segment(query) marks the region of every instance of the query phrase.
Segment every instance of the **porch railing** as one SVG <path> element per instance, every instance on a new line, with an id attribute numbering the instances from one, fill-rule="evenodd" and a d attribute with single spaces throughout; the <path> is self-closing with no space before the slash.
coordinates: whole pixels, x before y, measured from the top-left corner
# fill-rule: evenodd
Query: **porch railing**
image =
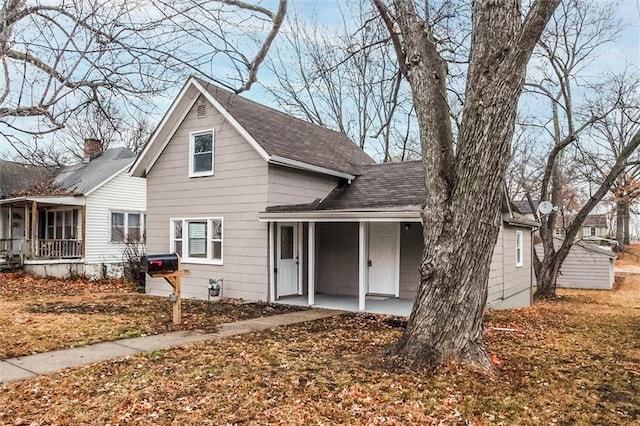
<path id="1" fill-rule="evenodd" d="M 78 240 L 68 239 L 41 239 L 37 241 L 37 252 L 35 257 L 40 258 L 56 259 L 65 258 L 78 258 L 82 257 L 82 242 Z"/>
<path id="2" fill-rule="evenodd" d="M 0 261 L 3 265 L 10 264 L 17 264 L 22 265 L 24 260 L 24 254 L 22 250 L 23 247 L 21 239 L 0 239 Z"/>

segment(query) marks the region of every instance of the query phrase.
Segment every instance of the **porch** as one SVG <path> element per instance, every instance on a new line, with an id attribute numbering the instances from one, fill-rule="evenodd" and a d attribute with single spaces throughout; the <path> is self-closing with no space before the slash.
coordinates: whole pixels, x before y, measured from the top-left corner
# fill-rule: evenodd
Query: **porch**
<path id="1" fill-rule="evenodd" d="M 366 221 L 342 218 L 295 221 L 288 217 L 285 221 L 271 221 L 269 225 L 270 237 L 270 279 L 269 300 L 278 303 L 405 316 L 410 314 L 420 278 L 418 270 L 423 250 L 421 221 L 416 213 L 394 212 L 395 216 L 376 217 Z"/>
<path id="2" fill-rule="evenodd" d="M 397 316 L 409 316 L 411 312 L 414 300 L 408 299 L 404 299 L 392 297 L 370 296 L 365 296 L 365 308 L 363 312 L 392 315 Z M 316 293 L 314 300 L 315 302 L 314 307 L 341 310 L 353 312 L 359 311 L 359 300 L 357 296 L 348 296 Z M 297 306 L 309 306 L 307 296 L 291 296 L 278 299 L 275 303 Z"/>
<path id="3" fill-rule="evenodd" d="M 84 198 L 71 196 L 59 197 L 23 197 L 12 199 L 0 200 L 0 252 L 4 258 L 20 259 L 20 264 L 31 261 L 37 261 L 74 260 L 83 258 L 84 252 L 83 234 Z"/>

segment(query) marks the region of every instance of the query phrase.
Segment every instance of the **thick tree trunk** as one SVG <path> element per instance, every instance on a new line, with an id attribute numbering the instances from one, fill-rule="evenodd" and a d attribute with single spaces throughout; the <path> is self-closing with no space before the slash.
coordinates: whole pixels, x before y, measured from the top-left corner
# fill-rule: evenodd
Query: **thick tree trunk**
<path id="1" fill-rule="evenodd" d="M 438 53 L 432 29 L 415 10 L 413 0 L 395 0 L 396 16 L 402 35 L 402 43 L 398 42 L 396 33 L 380 0 L 374 0 L 388 26 L 405 74 L 411 86 L 419 126 L 427 194 L 422 213 L 425 248 L 420 270 L 421 280 L 413 310 L 403 336 L 391 350 L 392 355 L 402 358 L 414 367 L 433 367 L 455 360 L 471 363 L 493 372 L 493 367 L 487 355 L 482 332 L 482 318 L 486 301 L 490 263 L 500 226 L 505 168 L 508 164 L 518 98 L 523 85 L 526 66 L 532 51 L 545 25 L 559 1 L 535 1 L 523 24 L 519 2 L 474 1 L 472 40 L 464 108 L 455 155 L 446 93 L 447 65 Z"/>
<path id="2" fill-rule="evenodd" d="M 541 261 L 539 267 L 536 268 L 536 273 L 537 287 L 534 296 L 535 299 L 548 299 L 555 298 L 556 294 L 557 280 L 562 262 L 567 255 L 562 256 L 562 261 L 560 261 L 560 253 L 555 253 L 551 258 L 546 258 Z"/>

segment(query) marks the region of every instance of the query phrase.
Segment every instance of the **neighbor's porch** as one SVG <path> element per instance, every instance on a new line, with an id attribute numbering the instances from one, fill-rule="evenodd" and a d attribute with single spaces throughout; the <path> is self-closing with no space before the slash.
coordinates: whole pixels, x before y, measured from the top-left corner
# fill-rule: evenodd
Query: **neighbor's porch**
<path id="1" fill-rule="evenodd" d="M 291 217 L 278 218 L 270 217 L 269 226 L 270 280 L 269 299 L 273 302 L 297 305 L 391 314 L 405 316 L 410 314 L 419 282 L 418 269 L 423 251 L 422 228 L 419 215 L 412 212 L 396 212 L 395 217 L 381 215 L 364 220 L 353 218 L 325 217 L 298 219 Z"/>
<path id="2" fill-rule="evenodd" d="M 84 254 L 84 197 L 64 196 L 66 197 L 22 197 L 0 201 L 0 253 L 4 259 L 11 260 L 20 259 L 20 263 L 44 260 L 48 261 L 81 259 Z"/>

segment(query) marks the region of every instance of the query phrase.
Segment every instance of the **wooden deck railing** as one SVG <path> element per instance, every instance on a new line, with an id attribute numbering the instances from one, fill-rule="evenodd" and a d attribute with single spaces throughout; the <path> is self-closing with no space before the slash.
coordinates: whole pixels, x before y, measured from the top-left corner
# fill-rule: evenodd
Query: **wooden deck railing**
<path id="1" fill-rule="evenodd" d="M 77 240 L 65 239 L 41 239 L 37 241 L 37 249 L 36 258 L 58 259 L 63 258 L 78 258 L 82 257 L 82 242 Z"/>

